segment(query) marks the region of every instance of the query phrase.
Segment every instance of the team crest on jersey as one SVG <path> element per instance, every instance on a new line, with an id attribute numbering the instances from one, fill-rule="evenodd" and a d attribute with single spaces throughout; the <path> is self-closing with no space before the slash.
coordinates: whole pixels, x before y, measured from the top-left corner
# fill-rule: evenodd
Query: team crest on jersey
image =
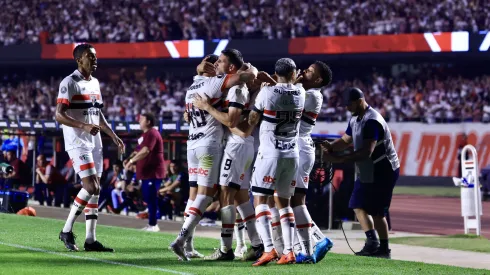
<path id="1" fill-rule="evenodd" d="M 84 154 L 79 156 L 80 160 L 84 161 L 88 161 L 89 159 L 89 155 L 88 154 Z"/>

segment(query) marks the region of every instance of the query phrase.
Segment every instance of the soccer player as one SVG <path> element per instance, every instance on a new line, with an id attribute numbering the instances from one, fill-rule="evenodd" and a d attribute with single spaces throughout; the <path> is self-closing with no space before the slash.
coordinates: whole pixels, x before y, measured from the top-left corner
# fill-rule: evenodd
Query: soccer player
<path id="1" fill-rule="evenodd" d="M 234 86 L 228 90 L 223 106 L 225 110 L 219 111 L 209 103 L 207 98 L 195 97 L 194 106 L 207 112 L 228 128 L 225 133 L 225 144 L 224 154 L 221 162 L 220 193 L 221 217 L 222 221 L 221 246 L 211 255 L 204 258 L 208 260 L 220 260 L 229 261 L 234 260 L 235 255 L 232 249 L 233 235 L 237 209 L 245 223 L 252 245 L 252 254 L 262 253 L 263 247 L 255 226 L 255 212 L 248 193 L 251 173 L 251 167 L 254 155 L 253 147 L 254 139 L 251 135 L 251 129 L 247 134 L 238 127 L 243 109 L 248 109 L 250 97 L 247 86 L 242 84 Z M 222 52 L 216 64 L 217 74 L 235 74 L 244 64 L 241 53 L 233 49 L 227 49 Z M 243 69 L 248 69 L 249 65 L 245 65 Z"/>
<path id="2" fill-rule="evenodd" d="M 309 176 L 315 161 L 315 147 L 310 135 L 313 129 L 318 115 L 322 107 L 323 97 L 320 89 L 330 83 L 332 78 L 332 73 L 329 67 L 324 63 L 320 61 L 316 61 L 298 77 L 298 85 L 302 85 L 306 91 L 305 102 L 305 107 L 301 118 L 298 143 L 300 154 L 299 161 L 300 159 L 299 168 L 296 177 L 295 195 L 291 198 L 291 203 L 296 221 L 297 235 L 302 252 L 298 253 L 296 260 L 297 263 L 315 263 L 323 258 L 333 245 L 331 241 L 323 235 L 316 225 L 313 233 L 312 228 L 313 222 L 305 204 L 305 199 L 308 188 Z M 317 243 L 315 251 L 313 251 L 310 236 L 316 238 Z"/>
<path id="3" fill-rule="evenodd" d="M 249 125 L 256 125 L 262 117 L 260 128 L 260 142 L 259 151 L 254 166 L 252 185 L 257 223 L 257 228 L 264 245 L 264 253 L 252 266 L 259 266 L 264 265 L 277 258 L 278 254 L 273 244 L 270 220 L 271 212 L 266 200 L 276 192 L 274 198 L 276 205 L 279 209 L 281 226 L 284 237 L 284 250 L 278 252 L 282 255 L 277 264 L 295 263 L 295 256 L 293 252 L 293 243 L 295 222 L 293 211 L 290 205 L 290 198 L 293 194 L 295 185 L 294 177 L 298 168 L 299 159 L 298 140 L 299 122 L 304 108 L 305 96 L 304 89 L 293 84 L 296 78 L 296 66 L 293 60 L 285 57 L 277 61 L 274 68 L 279 80 L 275 86 L 262 88 L 255 101 L 254 107 L 249 116 Z"/>
<path id="4" fill-rule="evenodd" d="M 80 44 L 73 50 L 73 55 L 78 67 L 72 74 L 64 78 L 60 84 L 55 117 L 58 122 L 63 125 L 63 133 L 65 144 L 65 149 L 73 163 L 73 167 L 81 179 L 83 187 L 78 194 L 72 206 L 65 225 L 59 235 L 60 239 L 70 251 L 78 251 L 72 230 L 75 219 L 84 211 L 86 219 L 86 238 L 84 246 L 85 251 L 91 251 L 114 252 L 112 248 L 106 247 L 96 240 L 95 229 L 98 216 L 98 204 L 100 189 L 100 179 L 103 167 L 102 151 L 101 130 L 111 137 L 121 153 L 125 150 L 124 143 L 112 130 L 101 111 L 103 104 L 98 80 L 91 75 L 97 69 L 97 61 L 96 52 L 93 46 L 89 44 Z"/>
<path id="5" fill-rule="evenodd" d="M 390 131 L 386 122 L 380 114 L 366 103 L 363 93 L 359 88 L 350 88 L 343 94 L 343 101 L 348 111 L 352 113 L 352 117 L 349 121 L 345 134 L 331 143 L 327 141 L 323 144 L 325 151 L 325 160 L 333 163 L 350 162 L 355 162 L 356 168 L 356 179 L 353 192 L 348 206 L 354 210 L 357 218 L 366 234 L 367 240 L 362 250 L 355 254 L 361 256 L 371 256 L 387 258 L 391 258 L 391 251 L 388 245 L 388 226 L 385 215 L 390 206 L 394 187 L 399 176 L 399 160 L 394 147 Z M 333 152 L 342 150 L 351 144 L 354 144 L 354 152 L 346 155 L 334 155 Z M 376 230 L 379 236 L 380 240 L 376 237 Z"/>
<path id="6" fill-rule="evenodd" d="M 191 123 L 189 134 L 187 152 L 187 157 L 189 169 L 189 182 L 197 182 L 198 188 L 196 198 L 187 211 L 188 216 L 184 222 L 182 229 L 175 241 L 171 244 L 171 248 L 175 254 L 185 261 L 189 260 L 184 252 L 184 243 L 199 221 L 204 211 L 212 199 L 217 190 L 217 186 L 219 173 L 219 167 L 222 154 L 222 142 L 224 131 L 222 124 L 206 111 L 195 107 L 193 104 L 196 97 L 209 97 L 212 106 L 220 106 L 224 91 L 236 85 L 246 83 L 256 78 L 257 74 L 257 70 L 252 66 L 249 70 L 235 74 L 231 74 L 219 75 L 196 81 L 189 87 L 186 96 L 186 107 Z"/>

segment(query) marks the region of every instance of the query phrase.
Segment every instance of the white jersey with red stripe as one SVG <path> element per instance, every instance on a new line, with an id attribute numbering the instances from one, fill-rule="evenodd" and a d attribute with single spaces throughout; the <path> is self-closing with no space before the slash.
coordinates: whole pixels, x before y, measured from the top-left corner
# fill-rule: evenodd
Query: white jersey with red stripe
<path id="1" fill-rule="evenodd" d="M 223 95 L 229 75 L 219 75 L 221 76 L 209 77 L 195 77 L 192 85 L 188 88 L 185 99 L 186 105 L 186 109 L 189 115 L 190 124 L 189 133 L 189 137 L 187 143 L 187 149 L 194 149 L 203 146 L 221 146 L 224 132 L 222 124 L 206 111 L 198 109 L 199 108 L 193 106 L 194 97 L 198 94 L 202 97 L 205 95 L 211 100 L 211 104 L 216 108 L 220 108 Z"/>
<path id="2" fill-rule="evenodd" d="M 222 106 L 224 112 L 228 111 L 228 108 L 231 107 L 242 109 L 242 116 L 249 113 L 244 111 L 249 110 L 250 96 L 249 91 L 246 85 L 236 85 L 229 89 L 224 102 Z M 255 137 L 251 136 L 244 138 L 234 134 L 228 129 L 226 129 L 225 136 L 226 143 L 234 144 L 238 144 L 253 143 Z M 239 119 L 242 121 L 242 118 Z"/>
<path id="3" fill-rule="evenodd" d="M 322 106 L 323 100 L 323 96 L 320 89 L 313 88 L 306 91 L 305 96 L 305 104 L 303 113 L 301 118 L 299 134 L 299 149 L 301 152 L 310 153 L 314 154 L 315 149 L 313 140 L 311 138 L 311 134 Z"/>
<path id="4" fill-rule="evenodd" d="M 260 127 L 260 140 L 259 153 L 264 158 L 299 158 L 299 150 L 297 145 L 299 129 L 299 122 L 304 108 L 305 100 L 305 92 L 303 88 L 295 86 L 289 83 L 279 83 L 271 87 L 266 86 L 262 88 L 257 97 L 254 106 L 254 111 L 261 112 L 263 115 Z"/>
<path id="5" fill-rule="evenodd" d="M 99 125 L 99 117 L 103 104 L 99 82 L 96 78 L 85 79 L 83 75 L 76 69 L 72 74 L 64 78 L 61 82 L 59 87 L 59 91 L 57 99 L 57 104 L 62 103 L 68 105 L 67 115 L 78 121 L 90 124 Z M 63 133 L 65 144 L 65 150 L 68 151 L 72 149 L 81 148 L 91 149 L 96 148 L 101 148 L 102 145 L 100 133 L 94 136 L 84 130 L 63 125 Z"/>
<path id="6" fill-rule="evenodd" d="M 252 135 L 254 139 L 254 151 L 255 155 L 258 153 L 258 149 L 260 144 L 260 124 L 253 129 Z M 255 92 L 255 93 L 251 95 L 250 100 L 250 104 L 252 110 L 254 105 L 255 107 L 255 102 L 259 92 Z"/>

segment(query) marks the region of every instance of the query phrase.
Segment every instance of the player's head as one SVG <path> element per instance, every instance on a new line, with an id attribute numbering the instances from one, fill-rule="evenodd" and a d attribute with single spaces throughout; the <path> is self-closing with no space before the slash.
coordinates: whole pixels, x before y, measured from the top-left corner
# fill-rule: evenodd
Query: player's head
<path id="1" fill-rule="evenodd" d="M 149 113 L 144 113 L 146 114 L 141 114 L 140 117 L 139 122 L 141 130 L 145 132 L 149 130 L 153 127 L 155 126 L 156 122 L 155 117 L 153 114 Z"/>
<path id="2" fill-rule="evenodd" d="M 235 49 L 226 49 L 221 52 L 221 54 L 215 64 L 215 66 L 217 74 L 233 74 L 237 72 L 243 65 L 244 62 L 243 59 L 241 52 Z"/>
<path id="3" fill-rule="evenodd" d="M 363 92 L 358 88 L 354 87 L 347 88 L 344 92 L 342 100 L 343 100 L 343 104 L 352 115 L 355 116 L 359 115 L 363 110 L 364 104 L 365 106 L 365 101 Z"/>
<path id="4" fill-rule="evenodd" d="M 78 44 L 73 51 L 73 56 L 78 65 L 79 69 L 80 69 L 86 72 L 90 73 L 94 72 L 97 68 L 97 59 L 95 49 L 91 44 Z"/>
<path id="5" fill-rule="evenodd" d="M 296 78 L 296 65 L 294 61 L 292 59 L 288 58 L 281 58 L 276 62 L 275 67 L 275 72 L 278 77 L 283 77 L 286 81 L 290 82 L 295 80 Z"/>
<path id="6" fill-rule="evenodd" d="M 303 75 L 303 79 L 302 83 L 306 86 L 312 87 L 314 88 L 318 88 L 326 86 L 330 84 L 332 79 L 332 72 L 328 65 L 321 61 L 316 61 L 311 65 L 310 65 Z"/>

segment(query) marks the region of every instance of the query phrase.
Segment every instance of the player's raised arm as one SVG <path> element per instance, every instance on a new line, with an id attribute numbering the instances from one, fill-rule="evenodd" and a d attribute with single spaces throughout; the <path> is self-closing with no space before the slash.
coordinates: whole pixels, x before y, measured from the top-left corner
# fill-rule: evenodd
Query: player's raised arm
<path id="1" fill-rule="evenodd" d="M 249 126 L 254 126 L 258 124 L 265 107 L 266 95 L 267 91 L 267 87 L 263 86 L 259 92 L 255 100 L 254 106 L 249 115 L 248 122 Z"/>
<path id="2" fill-rule="evenodd" d="M 236 85 L 239 85 L 247 83 L 253 80 L 257 77 L 258 73 L 258 71 L 255 67 L 248 63 L 247 64 L 250 68 L 246 70 L 232 75 L 227 75 L 227 78 L 223 85 L 223 88 L 230 88 Z"/>

